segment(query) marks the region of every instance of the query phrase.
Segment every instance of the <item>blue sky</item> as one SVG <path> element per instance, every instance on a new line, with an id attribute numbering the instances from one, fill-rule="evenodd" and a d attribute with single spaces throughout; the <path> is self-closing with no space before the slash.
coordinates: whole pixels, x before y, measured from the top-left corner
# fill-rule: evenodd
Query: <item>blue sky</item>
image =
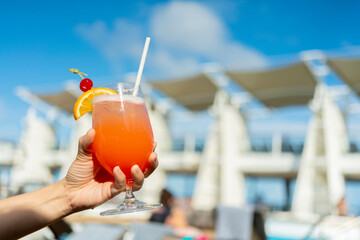
<path id="1" fill-rule="evenodd" d="M 15 96 L 15 87 L 24 86 L 36 92 L 53 92 L 61 89 L 66 81 L 74 77 L 65 69 L 75 67 L 89 74 L 96 84 L 101 84 L 110 79 L 121 78 L 127 73 L 136 72 L 140 58 L 145 37 L 149 35 L 152 39 L 144 73 L 145 78 L 177 77 L 185 73 L 200 71 L 203 63 L 216 62 L 228 68 L 249 69 L 269 66 L 274 62 L 296 57 L 300 51 L 314 49 L 347 54 L 355 47 L 360 45 L 359 17 L 360 3 L 356 1 L 246 1 L 101 1 L 14 1 L 2 0 L 0 4 L 0 83 L 0 139 L 17 140 L 21 132 L 21 119 L 25 116 L 28 105 Z"/>

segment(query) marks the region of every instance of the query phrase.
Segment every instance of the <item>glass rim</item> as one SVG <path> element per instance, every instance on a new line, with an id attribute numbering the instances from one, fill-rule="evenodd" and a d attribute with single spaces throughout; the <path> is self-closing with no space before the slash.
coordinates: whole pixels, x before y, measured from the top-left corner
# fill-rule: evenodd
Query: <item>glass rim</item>
<path id="1" fill-rule="evenodd" d="M 135 83 L 123 81 L 114 81 L 116 82 L 105 83 L 107 84 L 102 84 L 98 86 L 94 86 L 93 90 L 95 94 L 96 91 L 102 91 L 102 89 L 106 88 L 114 91 L 120 95 L 133 95 L 135 92 Z M 141 87 L 139 85 L 138 91 L 137 89 L 135 98 L 136 97 L 144 98 Z"/>
<path id="2" fill-rule="evenodd" d="M 129 92 L 134 92 L 135 90 L 135 83 L 129 82 L 115 81 L 117 82 L 113 82 L 99 85 L 94 87 L 93 89 L 100 88 L 106 88 L 114 90 L 119 93 L 120 91 L 120 89 L 119 85 L 121 85 L 121 91 L 126 93 Z M 141 91 L 142 92 L 141 86 L 138 87 L 138 93 L 139 91 L 142 95 Z"/>

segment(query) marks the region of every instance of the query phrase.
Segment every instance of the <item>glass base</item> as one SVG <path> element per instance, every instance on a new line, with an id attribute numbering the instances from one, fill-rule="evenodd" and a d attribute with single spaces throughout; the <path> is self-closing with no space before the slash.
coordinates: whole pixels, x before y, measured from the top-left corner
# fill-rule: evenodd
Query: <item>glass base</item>
<path id="1" fill-rule="evenodd" d="M 135 199 L 125 199 L 125 201 L 119 205 L 114 209 L 107 210 L 103 212 L 100 213 L 101 216 L 106 216 L 113 215 L 130 213 L 144 211 L 158 208 L 164 206 L 160 203 L 154 204 L 148 204 Z"/>

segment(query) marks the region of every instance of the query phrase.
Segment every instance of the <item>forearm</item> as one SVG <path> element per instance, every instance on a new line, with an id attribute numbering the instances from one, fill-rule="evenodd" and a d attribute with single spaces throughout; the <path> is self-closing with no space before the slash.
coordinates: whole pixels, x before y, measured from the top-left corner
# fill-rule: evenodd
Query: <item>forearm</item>
<path id="1" fill-rule="evenodd" d="M 68 202 L 65 186 L 63 180 L 59 182 L 48 186 L 33 192 L 20 195 L 0 201 L 0 239 L 16 239 L 40 229 L 68 215 L 72 212 Z"/>

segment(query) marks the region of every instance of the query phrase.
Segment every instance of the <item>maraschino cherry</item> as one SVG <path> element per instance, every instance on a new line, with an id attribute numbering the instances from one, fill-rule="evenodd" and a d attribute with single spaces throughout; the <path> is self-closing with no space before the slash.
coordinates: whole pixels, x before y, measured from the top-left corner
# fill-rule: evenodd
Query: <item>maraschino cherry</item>
<path id="1" fill-rule="evenodd" d="M 82 81 L 80 83 L 80 89 L 84 92 L 85 92 L 89 90 L 93 87 L 93 83 L 89 78 L 85 78 L 81 75 L 83 75 L 87 76 L 87 74 L 81 72 L 77 69 L 67 69 L 70 71 L 74 73 L 75 74 L 79 74 L 82 79 Z"/>
<path id="2" fill-rule="evenodd" d="M 89 90 L 93 87 L 93 82 L 88 78 L 84 78 L 80 83 L 80 89 L 84 92 L 85 92 Z"/>

